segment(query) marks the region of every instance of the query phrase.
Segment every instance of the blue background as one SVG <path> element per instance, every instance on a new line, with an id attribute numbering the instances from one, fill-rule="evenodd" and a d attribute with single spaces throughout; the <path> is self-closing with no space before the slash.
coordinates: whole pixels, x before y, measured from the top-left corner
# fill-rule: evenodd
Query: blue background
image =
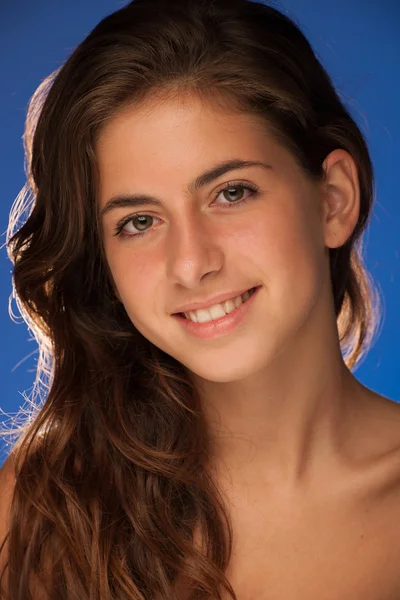
<path id="1" fill-rule="evenodd" d="M 336 0 L 332 2 L 317 2 L 313 0 L 284 0 L 274 5 L 284 11 L 300 25 L 327 69 L 367 138 L 376 172 L 377 199 L 370 227 L 365 238 L 366 265 L 378 284 L 384 299 L 384 309 L 380 333 L 365 360 L 355 372 L 361 383 L 400 403 L 400 381 L 397 370 L 400 362 L 400 264 L 399 257 L 400 235 L 400 206 L 398 189 L 400 124 L 399 112 L 400 100 L 399 72 L 400 42 L 400 4 L 397 0 L 377 1 Z M 68 0 L 68 2 L 14 0 L 0 6 L 0 170 L 0 329 L 1 333 L 0 358 L 0 408 L 10 417 L 26 404 L 23 393 L 29 396 L 34 380 L 38 354 L 37 345 L 20 317 L 15 323 L 10 316 L 10 310 L 18 316 L 15 300 L 10 304 L 12 264 L 7 255 L 5 245 L 7 224 L 11 205 L 25 182 L 23 146 L 22 138 L 28 101 L 42 80 L 65 61 L 72 51 L 102 18 L 126 4 L 112 0 Z M 0 438 L 0 465 L 10 451 L 5 440 Z M 0 421 L 10 421 L 0 413 Z"/>

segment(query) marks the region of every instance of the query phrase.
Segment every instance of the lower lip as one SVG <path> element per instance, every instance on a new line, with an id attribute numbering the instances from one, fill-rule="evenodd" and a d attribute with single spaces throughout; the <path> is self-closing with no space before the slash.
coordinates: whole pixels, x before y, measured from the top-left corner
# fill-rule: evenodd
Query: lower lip
<path id="1" fill-rule="evenodd" d="M 230 333 L 235 330 L 235 328 L 241 324 L 249 310 L 250 310 L 258 293 L 261 288 L 259 286 L 250 297 L 246 301 L 236 308 L 230 313 L 216 320 L 204 323 L 195 323 L 188 319 L 179 315 L 172 315 L 186 331 L 198 338 L 203 339 L 209 339 Z"/>

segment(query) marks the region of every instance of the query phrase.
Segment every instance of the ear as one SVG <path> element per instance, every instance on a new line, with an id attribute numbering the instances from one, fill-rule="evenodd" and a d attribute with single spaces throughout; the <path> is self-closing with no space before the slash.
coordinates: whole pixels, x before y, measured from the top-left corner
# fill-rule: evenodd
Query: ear
<path id="1" fill-rule="evenodd" d="M 329 248 L 337 248 L 343 246 L 352 234 L 359 218 L 360 204 L 360 191 L 357 167 L 353 158 L 348 152 L 342 149 L 335 149 L 326 158 L 323 164 L 325 178 L 322 184 L 324 209 L 324 235 L 325 245 Z"/>

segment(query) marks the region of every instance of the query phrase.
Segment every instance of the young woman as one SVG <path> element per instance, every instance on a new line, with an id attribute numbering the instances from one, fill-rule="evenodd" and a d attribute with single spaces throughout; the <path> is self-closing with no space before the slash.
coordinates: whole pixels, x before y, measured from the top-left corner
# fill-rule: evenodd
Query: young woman
<path id="1" fill-rule="evenodd" d="M 400 406 L 360 384 L 351 371 L 370 344 L 377 321 L 375 288 L 364 268 L 361 253 L 362 234 L 370 218 L 374 193 L 373 170 L 366 142 L 299 27 L 273 7 L 247 0 L 136 0 L 102 20 L 57 71 L 40 85 L 29 106 L 25 137 L 29 174 L 26 186 L 12 210 L 8 240 L 17 305 L 40 345 L 37 383 L 49 377 L 45 399 L 25 424 L 1 472 L 2 599 L 133 600 L 208 598 L 247 600 L 393 600 L 400 597 L 400 557 L 398 516 L 400 505 Z M 15 226 L 27 209 L 28 217 L 18 230 Z"/>

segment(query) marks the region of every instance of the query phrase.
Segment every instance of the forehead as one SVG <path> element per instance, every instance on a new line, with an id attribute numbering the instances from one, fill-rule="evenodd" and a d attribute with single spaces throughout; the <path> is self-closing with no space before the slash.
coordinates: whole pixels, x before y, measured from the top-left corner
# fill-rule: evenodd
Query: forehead
<path id="1" fill-rule="evenodd" d="M 160 196 L 164 194 L 169 197 L 175 194 L 201 173 L 218 163 L 234 159 L 280 164 L 281 168 L 295 168 L 291 156 L 272 136 L 265 121 L 261 116 L 240 112 L 231 107 L 224 106 L 219 102 L 214 103 L 193 97 L 173 98 L 143 103 L 139 106 L 127 106 L 106 123 L 97 138 L 95 149 L 99 164 L 100 180 L 99 184 L 100 206 L 111 196 L 139 189 Z"/>
<path id="2" fill-rule="evenodd" d="M 122 154 L 128 152 L 142 154 L 148 150 L 154 151 L 160 148 L 160 153 L 168 146 L 168 153 L 182 154 L 190 145 L 191 149 L 213 146 L 223 147 L 234 142 L 239 146 L 245 144 L 272 141 L 265 120 L 258 116 L 241 112 L 215 102 L 205 101 L 195 96 L 174 98 L 142 103 L 138 106 L 127 106 L 109 120 L 102 128 L 97 137 L 95 148 L 100 160 L 111 150 Z"/>

